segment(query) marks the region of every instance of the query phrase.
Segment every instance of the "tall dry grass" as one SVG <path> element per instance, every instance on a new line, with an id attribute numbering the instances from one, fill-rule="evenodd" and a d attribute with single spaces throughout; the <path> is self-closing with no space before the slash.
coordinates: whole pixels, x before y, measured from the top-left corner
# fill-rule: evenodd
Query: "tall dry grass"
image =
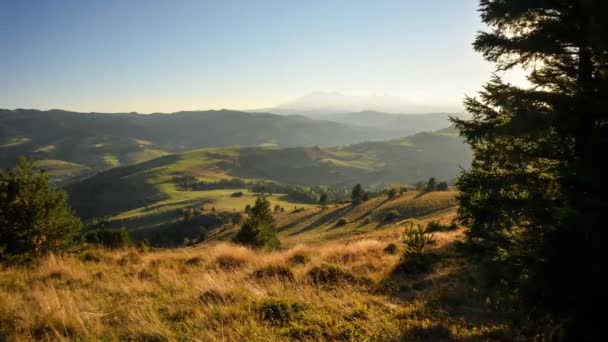
<path id="1" fill-rule="evenodd" d="M 171 341 L 184 340 L 207 341 L 362 340 L 399 340 L 410 337 L 472 337 L 503 329 L 500 324 L 483 322 L 473 325 L 446 314 L 430 305 L 430 301 L 445 295 L 443 288 L 437 285 L 413 292 L 399 287 L 414 280 L 394 275 L 401 256 L 382 253 L 387 241 L 364 238 L 356 241 L 335 242 L 313 247 L 298 245 L 290 249 L 271 253 L 259 253 L 250 249 L 225 243 L 214 245 L 143 253 L 135 249 L 116 251 L 92 249 L 77 255 L 49 256 L 33 267 L 9 267 L 0 271 L 0 340 L 19 341 L 39 340 L 124 341 Z M 313 281 L 308 271 L 332 265 L 364 282 L 336 282 L 337 286 L 321 286 Z M 259 276 L 261 270 L 280 270 L 293 274 L 293 279 Z M 449 268 L 427 275 L 440 285 Z"/>

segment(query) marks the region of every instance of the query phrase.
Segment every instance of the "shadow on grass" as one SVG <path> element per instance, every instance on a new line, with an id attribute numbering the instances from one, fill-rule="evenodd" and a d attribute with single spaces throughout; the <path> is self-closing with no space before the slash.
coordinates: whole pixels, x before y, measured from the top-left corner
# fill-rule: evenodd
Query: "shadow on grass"
<path id="1" fill-rule="evenodd" d="M 291 236 L 303 233 L 336 220 L 340 218 L 346 214 L 354 208 L 351 206 L 347 206 L 333 211 L 329 211 L 318 219 L 310 224 L 295 232 L 288 234 Z"/>

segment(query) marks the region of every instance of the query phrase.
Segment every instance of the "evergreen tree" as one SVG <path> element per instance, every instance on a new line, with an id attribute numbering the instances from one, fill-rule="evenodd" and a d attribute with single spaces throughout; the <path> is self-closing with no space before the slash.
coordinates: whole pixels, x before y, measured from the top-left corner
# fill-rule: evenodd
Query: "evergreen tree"
<path id="1" fill-rule="evenodd" d="M 437 183 L 435 178 L 433 177 L 431 177 L 427 182 L 425 189 L 425 191 L 430 192 L 435 191 L 437 186 Z"/>
<path id="2" fill-rule="evenodd" d="M 358 204 L 362 202 L 364 197 L 364 191 L 362 188 L 361 184 L 356 184 L 353 189 L 351 195 L 351 200 L 352 204 Z"/>
<path id="3" fill-rule="evenodd" d="M 504 83 L 500 77 L 494 76 L 477 98 L 468 98 L 464 101 L 468 111 L 473 115 L 472 120 L 454 120 L 462 135 L 471 146 L 474 153 L 473 167 L 458 178 L 460 208 L 458 217 L 468 228 L 467 234 L 469 245 L 484 262 L 488 282 L 533 309 L 534 314 L 552 314 L 556 317 L 568 317 L 570 332 L 599 337 L 599 317 L 592 312 L 602 309 L 597 298 L 602 295 L 599 259 L 603 260 L 602 247 L 606 240 L 604 213 L 608 211 L 608 170 L 602 156 L 608 145 L 608 8 L 606 0 L 588 0 L 532 1 L 528 0 L 480 0 L 480 10 L 483 22 L 491 28 L 490 32 L 479 33 L 473 47 L 502 71 L 521 65 L 529 72 L 530 87 L 520 87 Z"/>
<path id="4" fill-rule="evenodd" d="M 281 244 L 276 236 L 276 232 L 275 223 L 272 212 L 270 202 L 263 197 L 259 197 L 256 201 L 254 206 L 250 210 L 250 216 L 245 220 L 236 236 L 233 239 L 234 242 L 265 250 L 270 250 L 276 248 Z"/>
<path id="5" fill-rule="evenodd" d="M 61 251 L 71 244 L 81 227 L 81 221 L 74 215 L 67 202 L 67 194 L 50 186 L 46 174 L 42 171 L 35 171 L 33 162 L 22 158 L 13 170 L 0 171 L 0 256 L 30 255 L 36 257 L 51 252 Z"/>

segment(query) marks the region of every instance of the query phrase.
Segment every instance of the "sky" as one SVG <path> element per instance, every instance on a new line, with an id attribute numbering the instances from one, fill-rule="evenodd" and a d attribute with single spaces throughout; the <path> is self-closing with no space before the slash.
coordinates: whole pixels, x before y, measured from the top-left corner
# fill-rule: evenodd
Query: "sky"
<path id="1" fill-rule="evenodd" d="M 477 31 L 483 28 L 477 14 L 477 0 L 213 0 L 0 0 L 0 108 L 62 109 L 89 112 L 165 112 L 212 109 L 251 109 L 272 107 L 312 92 L 325 91 L 361 96 L 384 95 L 402 98 L 416 103 L 459 107 L 465 94 L 474 95 L 495 69 L 470 47 Z"/>

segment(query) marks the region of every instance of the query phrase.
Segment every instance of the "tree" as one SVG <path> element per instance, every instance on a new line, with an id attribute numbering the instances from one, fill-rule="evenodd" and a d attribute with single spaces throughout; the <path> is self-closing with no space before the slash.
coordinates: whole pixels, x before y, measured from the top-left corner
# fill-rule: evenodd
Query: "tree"
<path id="1" fill-rule="evenodd" d="M 425 189 L 426 192 L 429 192 L 436 191 L 437 187 L 437 183 L 435 178 L 433 177 L 431 177 L 427 182 Z"/>
<path id="2" fill-rule="evenodd" d="M 233 240 L 235 243 L 239 243 L 263 250 L 267 250 L 276 249 L 280 244 L 276 234 L 275 222 L 273 216 L 270 203 L 263 197 L 259 197 L 251 208 L 249 217 L 244 222 Z"/>
<path id="3" fill-rule="evenodd" d="M 478 34 L 473 47 L 501 71 L 521 65 L 527 71 L 531 87 L 522 87 L 504 83 L 500 77 L 494 76 L 477 98 L 466 98 L 465 104 L 473 120 L 453 120 L 461 134 L 472 147 L 474 158 L 471 169 L 460 176 L 457 182 L 460 204 L 459 219 L 467 227 L 467 243 L 483 263 L 488 284 L 515 298 L 535 314 L 566 318 L 570 337 L 600 338 L 602 324 L 594 312 L 603 308 L 597 299 L 602 295 L 601 266 L 596 263 L 605 258 L 603 251 L 606 239 L 605 214 L 608 210 L 608 167 L 603 154 L 608 148 L 608 8 L 606 1 L 594 0 L 530 1 L 526 0 L 480 0 L 481 19 L 492 31 Z"/>
<path id="4" fill-rule="evenodd" d="M 352 204 L 358 204 L 362 202 L 363 202 L 364 193 L 365 193 L 363 189 L 362 188 L 361 184 L 356 184 L 352 190 L 351 199 Z"/>
<path id="5" fill-rule="evenodd" d="M 5 256 L 30 255 L 37 257 L 50 252 L 55 252 L 63 250 L 71 244 L 82 225 L 80 219 L 75 216 L 68 205 L 66 193 L 50 186 L 46 174 L 42 171 L 35 171 L 33 162 L 21 157 L 15 169 L 0 172 L 0 257 Z"/>
<path id="6" fill-rule="evenodd" d="M 443 181 L 437 184 L 436 189 L 438 191 L 448 191 L 449 187 L 447 182 Z"/>
<path id="7" fill-rule="evenodd" d="M 324 205 L 327 204 L 328 200 L 328 195 L 326 193 L 322 193 L 319 198 L 319 203 L 320 205 Z"/>

